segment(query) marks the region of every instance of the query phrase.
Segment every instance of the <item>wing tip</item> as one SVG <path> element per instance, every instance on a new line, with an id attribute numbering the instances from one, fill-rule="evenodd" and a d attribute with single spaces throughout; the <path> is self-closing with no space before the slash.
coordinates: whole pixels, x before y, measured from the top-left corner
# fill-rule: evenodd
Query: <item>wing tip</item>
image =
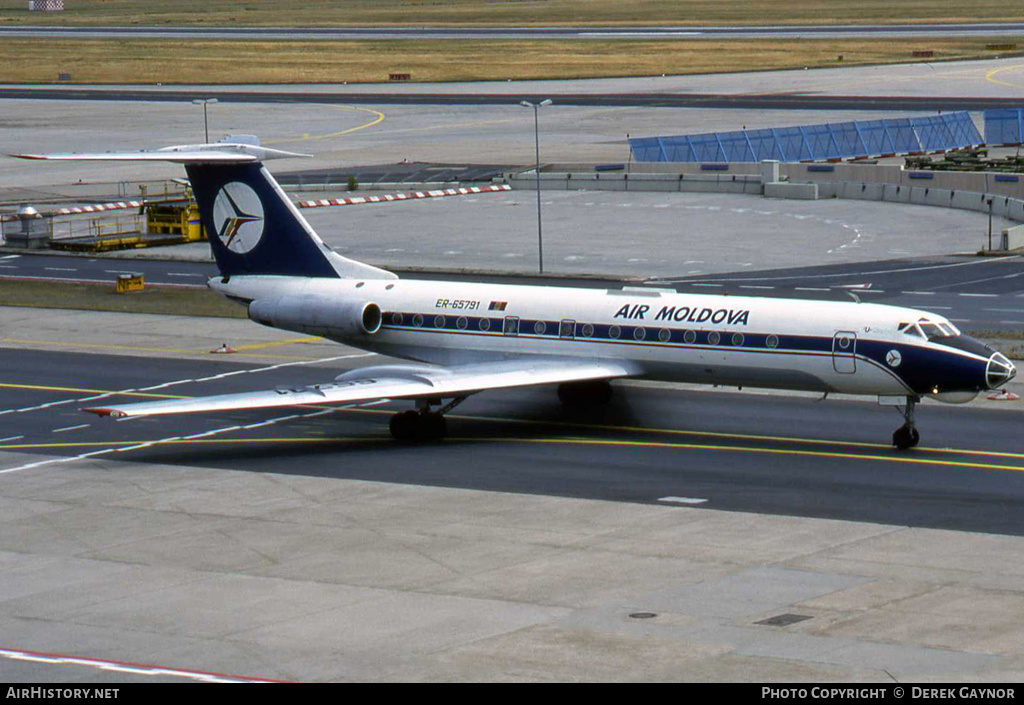
<path id="1" fill-rule="evenodd" d="M 121 418 L 128 416 L 125 412 L 114 408 L 100 407 L 98 408 L 88 408 L 82 410 L 102 417 Z"/>

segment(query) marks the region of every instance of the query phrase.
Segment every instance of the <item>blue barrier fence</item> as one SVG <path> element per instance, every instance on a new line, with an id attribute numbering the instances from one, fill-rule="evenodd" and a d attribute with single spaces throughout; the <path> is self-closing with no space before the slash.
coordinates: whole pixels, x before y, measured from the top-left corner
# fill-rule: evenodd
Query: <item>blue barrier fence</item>
<path id="1" fill-rule="evenodd" d="M 981 144 L 982 138 L 967 112 L 955 112 L 936 116 L 845 122 L 791 127 L 663 137 L 633 138 L 629 140 L 634 160 L 640 162 L 756 162 L 771 159 L 787 162 L 816 161 L 920 152 L 932 152 Z"/>
<path id="2" fill-rule="evenodd" d="M 1024 109 L 993 109 L 984 111 L 985 131 L 985 142 L 990 145 L 1017 144 L 1024 142 Z"/>

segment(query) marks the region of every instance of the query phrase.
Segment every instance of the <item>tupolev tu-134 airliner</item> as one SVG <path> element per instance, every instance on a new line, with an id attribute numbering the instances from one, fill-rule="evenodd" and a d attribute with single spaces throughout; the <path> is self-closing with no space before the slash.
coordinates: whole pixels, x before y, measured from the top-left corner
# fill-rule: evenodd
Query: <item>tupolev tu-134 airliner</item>
<path id="1" fill-rule="evenodd" d="M 408 441 L 438 439 L 445 435 L 445 414 L 472 394 L 498 389 L 557 384 L 560 399 L 566 404 L 595 405 L 609 401 L 612 379 L 635 379 L 878 396 L 879 402 L 901 407 L 906 422 L 893 433 L 893 445 L 906 450 L 919 442 L 914 409 L 924 396 L 958 404 L 1010 381 L 1017 371 L 1008 358 L 965 334 L 944 317 L 921 310 L 866 303 L 691 294 L 643 287 L 602 290 L 563 287 L 403 280 L 391 272 L 340 256 L 320 239 L 261 162 L 274 158 L 305 156 L 262 147 L 252 136 L 237 136 L 215 144 L 176 146 L 148 152 L 82 154 L 12 155 L 27 159 L 165 161 L 185 165 L 220 274 L 209 281 L 208 287 L 247 307 L 250 319 L 267 326 L 324 337 L 343 344 L 409 361 L 354 369 L 329 382 L 304 387 L 106 406 L 86 411 L 113 417 L 144 416 L 390 400 L 412 400 L 416 409 L 393 414 L 389 429 L 395 438 Z"/>

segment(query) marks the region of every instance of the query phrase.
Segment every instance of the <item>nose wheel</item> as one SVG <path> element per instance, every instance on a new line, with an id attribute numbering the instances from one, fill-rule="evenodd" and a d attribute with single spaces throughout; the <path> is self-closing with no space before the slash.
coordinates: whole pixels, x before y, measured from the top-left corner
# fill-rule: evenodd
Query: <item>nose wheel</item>
<path id="1" fill-rule="evenodd" d="M 920 434 L 915 425 L 915 408 L 919 399 L 915 397 L 908 397 L 903 412 L 905 423 L 893 433 L 893 445 L 900 450 L 907 450 L 918 445 L 920 438 Z"/>

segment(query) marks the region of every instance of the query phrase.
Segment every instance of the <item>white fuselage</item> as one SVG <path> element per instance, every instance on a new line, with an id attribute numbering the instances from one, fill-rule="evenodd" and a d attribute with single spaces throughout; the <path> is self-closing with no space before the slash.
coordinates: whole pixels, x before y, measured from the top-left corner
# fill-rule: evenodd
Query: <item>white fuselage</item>
<path id="1" fill-rule="evenodd" d="M 941 361 L 951 356 L 955 365 L 985 366 L 985 356 L 909 337 L 900 332 L 900 322 L 942 318 L 916 310 L 876 304 L 689 294 L 639 288 L 614 290 L 433 281 L 328 279 L 236 275 L 225 285 L 219 277 L 210 281 L 211 288 L 242 301 L 281 299 L 308 301 L 310 306 L 326 307 L 353 302 L 372 302 L 382 310 L 382 324 L 375 333 L 339 333 L 331 328 L 274 324 L 281 328 L 316 334 L 381 354 L 447 366 L 530 356 L 628 361 L 646 378 L 667 381 L 877 395 L 904 395 L 966 391 L 962 379 L 953 384 L 943 376 Z M 909 377 L 906 366 L 924 360 L 929 368 Z"/>

